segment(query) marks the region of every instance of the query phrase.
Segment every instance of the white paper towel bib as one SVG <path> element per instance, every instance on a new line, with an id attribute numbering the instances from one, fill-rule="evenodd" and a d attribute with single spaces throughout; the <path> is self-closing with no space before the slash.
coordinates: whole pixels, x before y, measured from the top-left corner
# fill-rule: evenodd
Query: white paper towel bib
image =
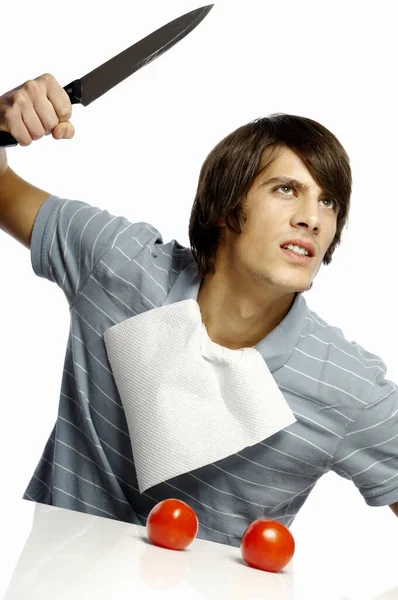
<path id="1" fill-rule="evenodd" d="M 260 353 L 255 348 L 229 349 L 212 342 L 202 321 L 199 306 L 195 300 L 190 299 L 153 309 L 128 319 L 106 330 L 104 336 L 108 356 L 126 416 L 140 492 L 169 479 L 220 460 L 262 441 L 297 421 Z"/>

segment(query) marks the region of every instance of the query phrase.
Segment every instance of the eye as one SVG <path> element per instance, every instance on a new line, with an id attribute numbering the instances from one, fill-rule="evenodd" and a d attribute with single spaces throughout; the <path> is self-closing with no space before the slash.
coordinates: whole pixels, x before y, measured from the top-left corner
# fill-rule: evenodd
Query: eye
<path id="1" fill-rule="evenodd" d="M 337 207 L 335 201 L 329 198 L 324 198 L 320 200 L 320 201 L 324 203 L 328 203 L 329 204 L 325 205 L 326 207 L 327 208 L 331 208 L 329 209 L 335 210 Z"/>
<path id="2" fill-rule="evenodd" d="M 288 185 L 283 185 L 276 188 L 276 191 L 282 190 L 283 195 L 285 195 L 289 194 L 289 192 L 293 191 L 293 190 L 292 186 Z"/>

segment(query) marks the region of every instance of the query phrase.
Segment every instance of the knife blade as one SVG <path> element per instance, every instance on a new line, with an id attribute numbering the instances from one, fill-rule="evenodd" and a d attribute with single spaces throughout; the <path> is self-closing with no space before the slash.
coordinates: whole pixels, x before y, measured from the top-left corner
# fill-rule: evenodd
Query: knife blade
<path id="1" fill-rule="evenodd" d="M 159 57 L 194 30 L 213 8 L 214 3 L 189 12 L 175 19 L 158 29 L 79 79 L 74 80 L 63 88 L 68 95 L 72 104 L 80 104 L 87 106 L 137 71 Z M 18 143 L 9 132 L 0 132 L 0 147 L 9 147 L 18 145 Z"/>

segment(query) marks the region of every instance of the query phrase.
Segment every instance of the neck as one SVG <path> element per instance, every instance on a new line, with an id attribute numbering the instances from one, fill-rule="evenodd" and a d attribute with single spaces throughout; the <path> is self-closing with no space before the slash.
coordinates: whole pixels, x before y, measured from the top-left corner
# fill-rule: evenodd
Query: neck
<path id="1" fill-rule="evenodd" d="M 231 349 L 237 349 L 247 347 L 253 347 L 272 331 L 283 319 L 289 311 L 295 297 L 295 293 L 284 293 L 274 288 L 254 285 L 248 286 L 224 276 L 222 272 L 205 275 L 200 288 L 197 301 L 199 305 L 203 322 L 206 327 L 208 335 L 213 342 Z"/>

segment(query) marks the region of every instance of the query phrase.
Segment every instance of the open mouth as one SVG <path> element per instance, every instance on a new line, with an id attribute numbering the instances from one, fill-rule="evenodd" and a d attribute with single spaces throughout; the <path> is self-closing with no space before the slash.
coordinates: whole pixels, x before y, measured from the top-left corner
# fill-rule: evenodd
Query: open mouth
<path id="1" fill-rule="evenodd" d="M 307 263 L 312 259 L 313 255 L 309 249 L 290 244 L 285 246 L 281 246 L 282 251 L 288 256 L 293 259 L 301 263 Z"/>
<path id="2" fill-rule="evenodd" d="M 282 250 L 283 249 L 289 250 L 297 255 L 310 257 L 311 256 L 311 252 L 309 250 L 297 245 L 291 244 L 289 244 L 285 246 L 281 246 Z"/>
<path id="3" fill-rule="evenodd" d="M 314 257 L 316 253 L 316 249 L 314 244 L 309 240 L 304 239 L 300 238 L 290 238 L 292 239 L 287 239 L 280 245 L 281 249 L 295 256 L 301 257 L 310 258 Z"/>

